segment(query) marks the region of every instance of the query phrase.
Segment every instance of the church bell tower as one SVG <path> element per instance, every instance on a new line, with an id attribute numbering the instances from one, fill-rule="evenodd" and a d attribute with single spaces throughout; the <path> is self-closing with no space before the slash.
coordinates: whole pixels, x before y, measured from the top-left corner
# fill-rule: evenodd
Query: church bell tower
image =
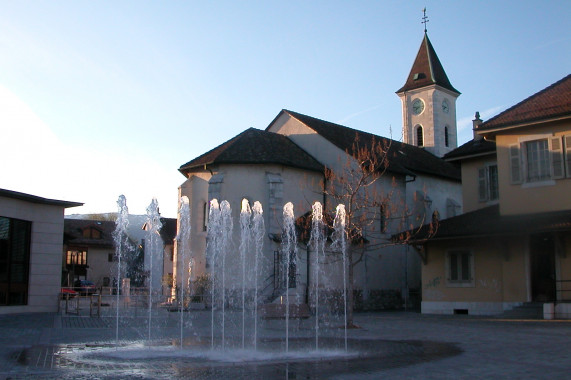
<path id="1" fill-rule="evenodd" d="M 437 55 L 428 37 L 426 27 L 427 18 L 425 13 L 423 19 L 425 25 L 424 36 L 411 70 L 403 87 L 396 92 L 402 102 L 403 118 L 403 142 L 424 148 L 440 158 L 457 147 L 456 100 L 460 94 L 451 84 Z"/>

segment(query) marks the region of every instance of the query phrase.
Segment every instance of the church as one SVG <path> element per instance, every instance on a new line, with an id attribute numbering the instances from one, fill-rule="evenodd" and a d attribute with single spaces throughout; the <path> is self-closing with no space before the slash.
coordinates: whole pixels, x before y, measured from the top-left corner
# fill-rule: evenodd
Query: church
<path id="1" fill-rule="evenodd" d="M 254 266 L 250 258 L 245 264 L 239 257 L 240 231 L 240 209 L 244 199 L 251 206 L 257 201 L 262 205 L 265 231 L 259 269 L 256 275 L 250 274 L 246 278 L 249 296 L 257 289 L 258 303 L 273 303 L 287 292 L 301 304 L 314 305 L 316 287 L 333 296 L 342 292 L 342 267 L 339 260 L 324 260 L 317 274 L 315 254 L 302 236 L 298 236 L 296 252 L 288 266 L 288 286 L 283 287 L 284 255 L 281 251 L 283 222 L 282 211 L 286 203 L 292 203 L 297 222 L 311 214 L 313 203 L 321 202 L 325 214 L 333 215 L 339 202 L 328 189 L 341 187 L 339 183 L 330 183 L 347 178 L 347 171 L 359 166 L 355 158 L 362 149 L 382 155 L 382 173 L 369 189 L 373 201 L 357 215 L 364 222 L 359 226 L 360 242 L 353 248 L 358 252 L 351 263 L 354 304 L 354 310 L 397 309 L 420 306 L 421 260 L 417 252 L 404 244 L 389 244 L 391 235 L 422 225 L 431 220 L 452 217 L 462 213 L 461 175 L 458 167 L 441 158 L 457 147 L 456 102 L 460 92 L 453 87 L 425 30 L 419 50 L 404 84 L 396 93 L 402 101 L 403 127 L 403 141 L 397 141 L 288 110 L 281 110 L 265 129 L 250 128 L 218 146 L 180 166 L 179 171 L 186 178 L 179 188 L 179 197 L 188 196 L 191 212 L 190 253 L 186 259 L 176 249 L 174 268 L 189 268 L 189 284 L 210 274 L 217 265 L 207 253 L 207 234 L 211 200 L 227 201 L 231 209 L 234 228 L 223 271 L 230 297 L 238 282 L 243 282 L 240 268 Z M 173 289 L 180 289 L 185 281 L 175 274 Z M 380 154 L 375 150 L 375 146 L 381 147 Z"/>

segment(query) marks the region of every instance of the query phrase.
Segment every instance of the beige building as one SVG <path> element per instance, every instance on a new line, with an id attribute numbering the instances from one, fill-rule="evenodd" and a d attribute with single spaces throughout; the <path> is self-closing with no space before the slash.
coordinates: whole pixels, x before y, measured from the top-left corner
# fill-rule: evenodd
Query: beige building
<path id="1" fill-rule="evenodd" d="M 474 139 L 446 155 L 444 159 L 461 163 L 465 214 L 440 222 L 436 234 L 419 236 L 414 243 L 423 260 L 422 271 L 422 312 L 430 313 L 500 314 L 517 307 L 519 311 L 539 309 L 539 314 L 548 317 L 571 318 L 571 76 L 568 76 L 483 123 L 476 117 Z"/>
<path id="2" fill-rule="evenodd" d="M 73 287 L 76 280 L 88 280 L 93 282 L 97 288 L 112 287 L 114 276 L 112 272 L 112 266 L 115 261 L 113 234 L 115 227 L 115 222 L 109 221 L 74 219 L 66 218 L 64 222 L 64 230 L 65 234 L 62 266 L 63 278 L 62 285 L 68 287 Z"/>
<path id="3" fill-rule="evenodd" d="M 57 308 L 57 301 L 61 286 L 61 255 L 63 243 L 64 221 L 64 208 L 82 206 L 80 203 L 49 199 L 8 190 L 0 189 L 0 314 L 31 312 L 55 312 Z"/>
<path id="4" fill-rule="evenodd" d="M 117 259 L 115 250 L 114 233 L 116 226 L 115 221 L 77 219 L 65 218 L 65 229 L 62 285 L 73 287 L 74 281 L 79 279 L 92 281 L 98 289 L 103 289 L 104 294 L 117 286 Z M 133 225 L 129 225 L 127 233 L 130 241 L 128 251 L 123 253 L 121 279 L 129 278 L 132 287 L 143 287 L 149 284 L 144 282 L 149 269 L 150 250 L 145 243 L 146 232 L 142 216 L 135 215 L 130 218 Z M 160 243 L 161 251 L 154 254 L 154 289 L 165 297 L 170 296 L 172 283 L 174 238 L 176 234 L 176 219 L 170 218 L 161 218 Z"/>
<path id="5" fill-rule="evenodd" d="M 434 214 L 444 218 L 462 213 L 460 173 L 456 166 L 443 160 L 439 157 L 456 147 L 455 101 L 459 94 L 451 85 L 426 34 L 406 82 L 398 92 L 402 100 L 405 143 L 368 133 L 288 110 L 282 110 L 265 130 L 248 129 L 221 145 L 181 166 L 179 170 L 187 179 L 180 187 L 180 196 L 187 196 L 190 201 L 192 226 L 190 242 L 193 261 L 191 280 L 212 270 L 205 251 L 209 204 L 212 199 L 227 200 L 232 208 L 234 229 L 233 254 L 227 255 L 225 281 L 232 287 L 241 281 L 238 248 L 240 240 L 239 217 L 242 199 L 247 199 L 251 207 L 256 200 L 263 205 L 266 236 L 258 282 L 264 302 L 270 302 L 284 293 L 275 286 L 283 259 L 280 252 L 280 238 L 283 226 L 282 211 L 284 204 L 291 202 L 294 206 L 295 218 L 310 214 L 313 202 L 320 201 L 328 214 L 333 215 L 337 204 L 326 193 L 327 182 L 325 167 L 342 176 L 348 167 L 355 167 L 356 142 L 361 148 L 371 149 L 375 143 L 381 144 L 387 153 L 386 172 L 371 191 L 387 202 L 367 211 L 371 222 L 362 232 L 368 247 L 362 261 L 355 266 L 354 283 L 357 309 L 401 308 L 420 288 L 420 259 L 414 251 L 404 247 L 387 246 L 391 235 L 409 226 L 420 225 Z M 313 252 L 300 241 L 294 266 L 295 291 L 291 290 L 301 302 L 311 303 L 311 290 L 314 285 Z M 332 260 L 324 269 L 319 286 L 339 293 L 342 286 L 340 260 Z M 409 132 L 413 127 L 421 127 L 422 135 Z M 248 276 L 248 288 L 255 282 L 254 276 Z M 182 265 L 176 257 L 175 267 Z M 180 287 L 180 277 L 174 281 Z M 424 107 L 417 108 L 419 100 Z M 412 136 L 422 136 L 416 141 Z"/>

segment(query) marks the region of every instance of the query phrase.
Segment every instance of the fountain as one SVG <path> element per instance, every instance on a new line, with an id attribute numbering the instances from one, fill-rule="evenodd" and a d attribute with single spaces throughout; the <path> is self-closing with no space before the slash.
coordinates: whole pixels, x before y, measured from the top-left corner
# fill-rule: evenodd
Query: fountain
<path id="1" fill-rule="evenodd" d="M 253 308 L 253 349 L 257 351 L 258 341 L 258 321 L 260 261 L 263 257 L 263 248 L 265 233 L 263 210 L 260 202 L 255 202 L 252 209 L 248 200 L 243 198 L 240 216 L 240 233 L 239 260 L 241 300 L 238 306 L 227 299 L 226 264 L 227 255 L 232 253 L 233 222 L 230 204 L 226 201 L 219 202 L 214 198 L 210 203 L 206 255 L 209 263 L 212 281 L 210 305 L 210 342 L 211 350 L 215 349 L 218 334 L 221 349 L 225 350 L 227 342 L 227 314 L 238 308 L 241 314 L 241 331 L 239 335 L 242 349 L 246 348 L 246 321 L 247 311 Z M 283 259 L 283 271 L 280 283 L 285 284 L 282 297 L 285 301 L 284 333 L 285 337 L 285 353 L 289 352 L 292 302 L 290 293 L 291 281 L 296 281 L 294 272 L 290 273 L 296 265 L 297 255 L 297 241 L 293 205 L 290 201 L 283 206 L 283 230 L 280 248 Z M 179 347 L 183 349 L 184 341 L 185 284 L 190 282 L 190 260 L 188 254 L 190 243 L 190 205 L 187 197 L 182 197 L 180 201 L 179 216 L 179 230 L 177 235 L 179 260 L 177 265 L 181 286 L 178 296 L 179 326 Z M 320 277 L 322 262 L 325 255 L 326 234 L 321 203 L 315 202 L 312 207 L 312 225 L 309 245 L 315 253 L 314 260 L 314 322 L 315 350 L 319 350 L 320 328 L 320 321 L 324 315 L 320 310 Z M 153 200 L 147 209 L 147 220 L 145 224 L 149 273 L 148 279 L 147 342 L 151 341 L 154 273 L 153 264 L 159 252 L 161 222 L 156 199 Z M 117 274 L 116 346 L 119 340 L 119 285 L 121 278 L 121 260 L 129 243 L 126 233 L 128 222 L 128 213 L 125 197 L 120 195 L 118 202 L 119 208 L 115 234 L 116 252 L 119 262 Z M 343 205 L 338 205 L 335 221 L 332 247 L 343 252 L 344 267 L 345 269 L 344 212 Z M 253 299 L 249 305 L 246 301 L 248 287 L 253 284 Z M 347 347 L 347 335 L 345 331 L 345 350 Z M 248 269 L 253 260 L 253 271 Z M 226 310 L 226 304 L 231 305 L 231 310 Z"/>
<path id="2" fill-rule="evenodd" d="M 289 202 L 283 207 L 283 219 L 282 252 L 285 256 L 285 267 L 286 271 L 285 280 L 285 296 L 286 300 L 285 315 L 285 348 L 286 354 L 289 350 L 289 325 L 290 303 L 290 294 L 289 289 L 291 285 L 290 273 L 292 261 L 296 259 L 296 243 L 297 241 L 295 233 L 295 226 L 293 204 Z"/>
<path id="3" fill-rule="evenodd" d="M 184 294 L 185 285 L 189 280 L 185 281 L 185 279 L 187 251 L 189 247 L 191 227 L 190 220 L 190 206 L 188 197 L 184 196 L 180 198 L 179 219 L 179 230 L 176 239 L 178 241 L 179 247 L 178 253 L 180 256 L 180 268 L 181 284 L 179 304 L 180 316 L 180 345 L 182 349 L 184 339 L 183 338 L 184 334 L 183 330 L 184 326 L 184 308 L 185 292 Z M 189 261 L 189 270 L 190 268 L 190 259 Z"/>
<path id="4" fill-rule="evenodd" d="M 242 297 L 241 301 L 242 315 L 242 349 L 245 349 L 245 335 L 246 313 L 246 254 L 250 251 L 252 235 L 251 224 L 251 219 L 252 211 L 250 207 L 248 199 L 242 199 L 242 207 L 240 215 L 240 222 L 241 232 L 240 247 L 241 275 L 241 289 Z"/>
<path id="5" fill-rule="evenodd" d="M 145 253 L 149 260 L 148 294 L 148 340 L 151 341 L 151 329 L 153 296 L 153 292 L 156 288 L 156 277 L 154 265 L 153 265 L 162 250 L 161 246 L 162 242 L 160 235 L 160 230 L 162 226 L 160 219 L 159 209 L 157 200 L 153 199 L 147 210 L 146 235 L 146 241 L 148 241 L 148 249 Z"/>
<path id="6" fill-rule="evenodd" d="M 255 246 L 254 253 L 254 290 L 255 288 L 254 297 L 254 350 L 257 350 L 257 332 L 258 310 L 258 288 L 259 266 L 259 262 L 262 256 L 263 250 L 263 243 L 265 232 L 265 226 L 263 216 L 263 209 L 260 202 L 256 201 L 254 204 L 253 210 L 254 214 L 252 223 L 254 246 Z"/>
<path id="7" fill-rule="evenodd" d="M 321 202 L 315 202 L 312 207 L 312 227 L 310 239 L 310 245 L 313 249 L 315 253 L 314 277 L 315 299 L 315 350 L 319 349 L 319 287 L 320 273 L 320 256 L 323 256 L 325 251 L 325 235 L 323 219 L 323 212 Z"/>
<path id="8" fill-rule="evenodd" d="M 346 240 L 345 221 L 346 219 L 345 206 L 341 204 L 336 207 L 336 214 L 334 222 L 334 230 L 333 247 L 334 247 L 341 251 L 342 256 L 343 274 L 343 289 L 344 311 L 344 342 L 345 350 L 347 350 L 347 275 L 347 263 Z"/>
<path id="9" fill-rule="evenodd" d="M 283 221 L 280 247 L 283 263 L 285 286 L 281 293 L 285 301 L 285 319 L 259 322 L 258 307 L 261 299 L 258 285 L 264 254 L 265 229 L 261 202 L 255 202 L 252 208 L 247 200 L 243 200 L 240 216 L 240 245 L 236 252 L 232 244 L 233 230 L 232 211 L 228 202 L 213 199 L 210 203 L 206 256 L 212 282 L 209 304 L 211 310 L 184 310 L 184 288 L 190 242 L 190 207 L 188 198 L 184 197 L 180 201 L 178 244 L 182 265 L 178 266 L 182 287 L 177 301 L 179 314 L 178 335 L 166 325 L 151 341 L 151 322 L 152 292 L 149 288 L 148 332 L 146 341 L 137 338 L 119 344 L 118 321 L 116 325 L 116 343 L 112 345 L 93 345 L 69 349 L 61 356 L 87 370 L 93 368 L 131 371 L 139 365 L 144 369 L 149 362 L 157 372 L 143 372 L 154 378 L 169 378 L 173 376 L 198 377 L 205 375 L 224 378 L 237 377 L 244 373 L 260 378 L 291 377 L 295 373 L 305 378 L 327 377 L 341 374 L 348 369 L 377 368 L 382 367 L 382 357 L 399 355 L 404 352 L 407 363 L 415 362 L 410 354 L 418 351 L 418 357 L 428 354 L 442 357 L 456 353 L 448 347 L 405 342 L 390 342 L 372 338 L 348 339 L 347 333 L 346 284 L 346 258 L 345 210 L 343 205 L 337 206 L 329 250 L 341 252 L 343 260 L 344 337 L 338 337 L 339 325 L 321 322 L 327 317 L 327 299 L 320 298 L 319 290 L 328 281 L 322 280 L 323 266 L 332 265 L 325 260 L 327 236 L 322 206 L 318 201 L 313 205 L 311 231 L 309 246 L 315 254 L 312 261 L 315 302 L 312 316 L 307 320 L 298 319 L 298 329 L 291 330 L 290 297 L 291 267 L 299 261 L 293 204 L 288 202 L 283 208 Z M 154 199 L 147 211 L 147 237 L 150 251 L 154 256 L 161 226 L 157 203 Z M 120 211 L 115 230 L 116 254 L 119 259 L 124 255 L 127 207 L 123 195 L 118 202 Z M 226 270 L 233 280 L 237 278 L 240 287 L 226 293 Z M 247 315 L 253 308 L 253 331 L 247 327 Z M 250 333 L 253 337 L 253 345 L 249 349 L 246 340 Z M 193 322 L 185 326 L 184 317 L 186 311 Z M 170 320 L 168 309 L 163 311 L 162 318 Z M 230 302 L 227 297 L 241 298 L 239 302 Z M 152 288 L 152 268 L 148 284 Z M 131 333 L 136 329 L 129 329 L 125 334 Z M 251 290 L 253 297 L 247 297 Z"/>
<path id="10" fill-rule="evenodd" d="M 207 230 L 207 264 L 212 268 L 211 273 L 211 301 L 210 299 L 211 307 L 211 349 L 214 350 L 214 337 L 215 327 L 214 322 L 216 299 L 216 285 L 215 287 L 216 280 L 214 272 L 214 268 L 217 263 L 217 260 L 220 253 L 221 225 L 221 216 L 219 202 L 214 198 L 210 203 L 209 216 Z"/>
<path id="11" fill-rule="evenodd" d="M 124 195 L 120 195 L 117 202 L 118 206 L 118 215 L 116 221 L 116 227 L 113 234 L 113 237 L 115 245 L 115 255 L 117 260 L 116 295 L 116 344 L 118 347 L 119 335 L 119 315 L 120 295 L 121 273 L 122 258 L 129 249 L 129 239 L 127 233 L 128 223 L 129 225 L 128 216 L 128 208 L 126 203 L 126 199 Z"/>

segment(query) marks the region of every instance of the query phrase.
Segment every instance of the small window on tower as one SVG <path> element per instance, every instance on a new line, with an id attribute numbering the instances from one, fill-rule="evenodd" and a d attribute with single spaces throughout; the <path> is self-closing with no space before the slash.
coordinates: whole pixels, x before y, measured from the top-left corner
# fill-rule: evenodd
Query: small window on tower
<path id="1" fill-rule="evenodd" d="M 424 146 L 423 141 L 423 130 L 422 126 L 417 126 L 416 130 L 417 142 L 417 146 L 422 147 Z"/>
<path id="2" fill-rule="evenodd" d="M 445 126 L 444 131 L 445 146 L 448 147 L 449 147 L 449 137 L 448 126 Z"/>

